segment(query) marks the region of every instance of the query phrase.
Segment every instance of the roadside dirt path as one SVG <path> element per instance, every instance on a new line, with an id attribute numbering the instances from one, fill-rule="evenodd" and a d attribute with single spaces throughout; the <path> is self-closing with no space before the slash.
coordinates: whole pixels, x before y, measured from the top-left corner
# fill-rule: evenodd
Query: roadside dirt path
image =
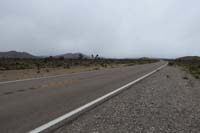
<path id="1" fill-rule="evenodd" d="M 98 66 L 85 67 L 77 66 L 78 67 L 73 67 L 68 69 L 60 68 L 45 68 L 40 70 L 40 74 L 39 72 L 38 74 L 36 69 L 14 70 L 2 71 L 0 71 L 0 82 L 3 81 L 17 80 L 31 78 L 36 78 L 41 77 L 52 76 L 66 74 L 76 73 L 83 72 L 98 70 L 103 69 L 109 69 L 113 68 L 109 66 L 110 67 L 105 68 Z M 123 65 L 114 66 L 112 66 L 116 68 L 119 67 L 123 67 Z"/>
<path id="2" fill-rule="evenodd" d="M 106 102 L 94 109 L 86 113 L 74 121 L 63 127 L 57 130 L 56 133 L 63 133 L 68 132 L 73 133 L 77 132 L 86 133 L 122 133 L 126 132 L 147 133 L 200 133 L 200 81 L 195 79 L 178 68 L 172 67 L 166 67 L 166 68 L 146 79 L 127 90 L 110 100 Z M 184 77 L 188 77 L 190 79 L 184 79 Z"/>

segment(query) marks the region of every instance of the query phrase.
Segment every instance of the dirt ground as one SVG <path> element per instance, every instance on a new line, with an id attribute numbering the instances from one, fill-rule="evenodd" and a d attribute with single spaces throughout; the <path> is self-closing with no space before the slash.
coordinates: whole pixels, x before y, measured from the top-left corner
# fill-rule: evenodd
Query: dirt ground
<path id="1" fill-rule="evenodd" d="M 52 76 L 65 74 L 76 73 L 88 71 L 100 70 L 101 69 L 106 69 L 118 67 L 122 67 L 126 65 L 123 64 L 118 64 L 120 65 L 116 65 L 105 67 L 96 66 L 86 67 L 80 66 L 72 67 L 68 69 L 60 68 L 49 68 L 41 69 L 39 74 L 37 71 L 37 69 L 30 69 L 20 70 L 16 70 L 0 71 L 0 82 L 3 81 L 17 80 L 22 79 L 33 78 L 49 76 Z"/>

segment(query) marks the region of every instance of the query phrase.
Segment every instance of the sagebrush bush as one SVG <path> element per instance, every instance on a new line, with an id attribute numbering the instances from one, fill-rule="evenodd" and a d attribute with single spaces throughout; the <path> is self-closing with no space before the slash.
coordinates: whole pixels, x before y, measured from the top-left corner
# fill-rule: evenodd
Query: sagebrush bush
<path id="1" fill-rule="evenodd" d="M 150 60 L 138 59 L 104 59 L 100 58 L 96 59 L 64 59 L 63 57 L 57 58 L 50 56 L 51 57 L 44 58 L 26 59 L 14 59 L 0 58 L 0 70 L 10 70 L 29 69 L 38 69 L 38 63 L 39 65 L 39 69 L 46 68 L 56 68 L 60 67 L 64 68 L 69 69 L 74 66 L 82 66 L 87 67 L 94 66 L 98 67 L 99 66 L 106 68 L 108 66 L 114 66 L 120 64 L 129 64 L 133 65 L 138 64 L 152 63 L 157 61 L 159 60 L 155 60 L 149 59 Z"/>

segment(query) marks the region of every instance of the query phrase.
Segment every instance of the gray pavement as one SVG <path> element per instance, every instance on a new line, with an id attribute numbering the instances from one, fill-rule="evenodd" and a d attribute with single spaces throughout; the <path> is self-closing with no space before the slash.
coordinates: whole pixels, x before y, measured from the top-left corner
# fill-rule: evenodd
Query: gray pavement
<path id="1" fill-rule="evenodd" d="M 70 111 L 99 97 L 128 83 L 150 72 L 155 69 L 164 64 L 164 62 L 155 63 L 128 67 L 110 69 L 84 73 L 68 75 L 60 77 L 34 80 L 4 84 L 0 84 L 0 133 L 20 133 L 27 132 L 40 126 Z"/>

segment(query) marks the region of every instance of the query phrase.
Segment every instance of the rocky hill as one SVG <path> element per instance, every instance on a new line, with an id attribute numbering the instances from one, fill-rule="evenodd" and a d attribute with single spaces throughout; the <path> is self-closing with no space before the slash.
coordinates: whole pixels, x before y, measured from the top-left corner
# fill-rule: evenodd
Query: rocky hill
<path id="1" fill-rule="evenodd" d="M 33 55 L 26 52 L 21 52 L 13 51 L 9 51 L 7 52 L 0 52 L 0 58 L 35 58 L 37 57 Z"/>

